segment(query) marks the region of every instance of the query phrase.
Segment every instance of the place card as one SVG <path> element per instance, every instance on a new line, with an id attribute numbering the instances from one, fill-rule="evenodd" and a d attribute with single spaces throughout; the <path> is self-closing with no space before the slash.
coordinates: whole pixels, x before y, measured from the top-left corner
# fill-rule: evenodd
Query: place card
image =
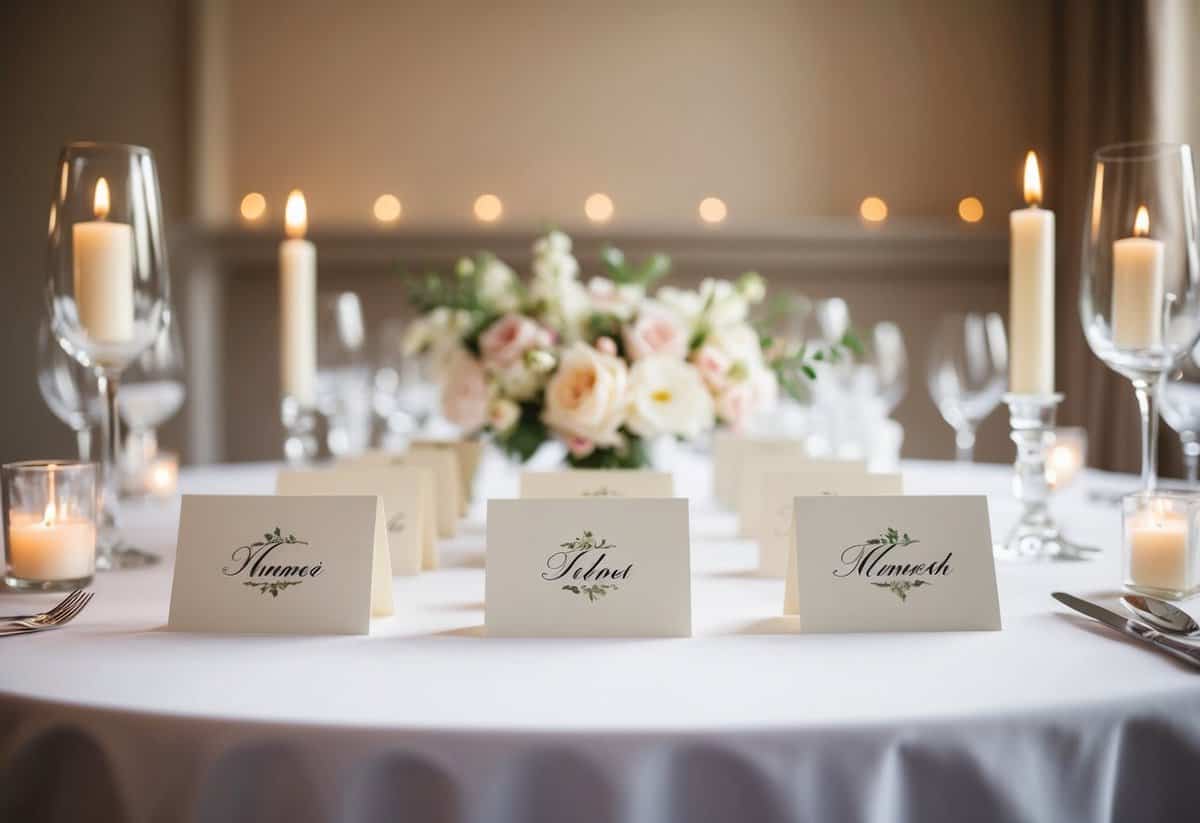
<path id="1" fill-rule="evenodd" d="M 437 569 L 438 561 L 435 534 L 436 528 L 433 496 L 434 474 L 429 468 L 389 465 L 371 466 L 361 465 L 309 470 L 281 470 L 277 477 L 276 492 L 283 495 L 346 494 L 379 495 L 383 502 L 392 572 L 396 575 L 414 575 L 425 569 Z"/>
<path id="2" fill-rule="evenodd" d="M 669 473 L 644 470 L 617 470 L 580 469 L 567 471 L 547 472 L 522 472 L 520 479 L 520 498 L 527 499 L 565 498 L 582 497 L 670 498 L 674 496 L 673 478 Z"/>
<path id="3" fill-rule="evenodd" d="M 170 630 L 201 632 L 278 634 L 367 634 L 371 617 L 393 614 L 391 572 L 382 499 L 375 495 L 313 496 L 184 495 L 182 502 L 168 624 Z"/>
<path id="4" fill-rule="evenodd" d="M 862 496 L 899 495 L 903 492 L 901 474 L 829 472 L 802 467 L 798 470 L 768 470 L 762 474 L 762 514 L 756 539 L 759 546 L 759 574 L 770 577 L 786 577 L 789 589 L 794 581 L 788 573 L 795 561 L 795 553 L 789 550 L 793 543 L 793 500 L 798 497 L 850 495 Z"/>
<path id="5" fill-rule="evenodd" d="M 794 610 L 802 632 L 865 632 L 997 630 L 1001 627 L 987 500 L 983 495 L 965 496 L 855 496 L 797 497 L 793 501 L 796 557 L 795 582 L 797 596 Z"/>
<path id="6" fill-rule="evenodd" d="M 763 531 L 765 483 L 765 473 L 779 471 L 796 471 L 817 472 L 830 477 L 841 476 L 864 477 L 868 470 L 864 460 L 816 459 L 791 455 L 766 455 L 754 453 L 744 455 L 740 475 L 740 486 L 738 498 L 739 535 L 745 538 L 758 539 Z"/>
<path id="7" fill-rule="evenodd" d="M 808 459 L 807 450 L 802 441 L 789 438 L 771 438 L 736 434 L 727 430 L 718 430 L 713 436 L 714 497 L 727 508 L 735 511 L 740 501 L 742 464 L 746 457 L 756 455 Z"/>
<path id="8" fill-rule="evenodd" d="M 460 515 L 466 516 L 472 498 L 475 480 L 483 453 L 483 442 L 478 439 L 418 439 L 411 442 L 410 450 L 428 449 L 433 450 L 449 450 L 454 454 L 459 466 L 459 477 L 462 494 Z"/>
<path id="9" fill-rule="evenodd" d="M 464 508 L 458 460 L 452 451 L 444 449 L 421 449 L 398 453 L 374 450 L 350 457 L 341 458 L 336 464 L 340 467 L 365 466 L 389 466 L 424 467 L 434 471 L 435 485 L 434 499 L 436 510 L 437 535 L 444 538 L 453 537 L 457 531 L 458 520 Z"/>
<path id="10" fill-rule="evenodd" d="M 691 636 L 690 558 L 687 499 L 590 497 L 567 499 L 488 500 L 485 592 L 487 633 L 496 636 L 574 636 L 578 637 Z"/>

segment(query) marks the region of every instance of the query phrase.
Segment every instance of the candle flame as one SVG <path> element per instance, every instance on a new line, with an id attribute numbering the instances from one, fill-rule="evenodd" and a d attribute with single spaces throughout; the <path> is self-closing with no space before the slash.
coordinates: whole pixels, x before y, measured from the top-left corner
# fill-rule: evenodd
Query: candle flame
<path id="1" fill-rule="evenodd" d="M 105 178 L 101 177 L 97 182 L 95 189 L 94 200 L 94 214 L 97 219 L 103 220 L 107 218 L 110 210 L 110 196 L 109 187 Z"/>
<path id="2" fill-rule="evenodd" d="M 43 525 L 48 527 L 54 524 L 56 517 L 56 508 L 54 502 L 49 502 L 44 510 Z"/>
<path id="3" fill-rule="evenodd" d="M 1135 237 L 1145 237 L 1149 235 L 1150 226 L 1150 222 L 1148 210 L 1145 205 L 1141 205 L 1138 209 L 1135 218 L 1133 232 Z"/>
<path id="4" fill-rule="evenodd" d="M 290 192 L 286 202 L 285 211 L 285 228 L 287 236 L 293 238 L 303 238 L 307 228 L 307 214 L 306 203 L 303 193 L 297 189 Z"/>
<path id="5" fill-rule="evenodd" d="M 1042 201 L 1042 183 L 1036 153 L 1031 150 L 1027 154 L 1024 169 L 1024 192 L 1025 202 L 1030 206 L 1038 206 Z"/>

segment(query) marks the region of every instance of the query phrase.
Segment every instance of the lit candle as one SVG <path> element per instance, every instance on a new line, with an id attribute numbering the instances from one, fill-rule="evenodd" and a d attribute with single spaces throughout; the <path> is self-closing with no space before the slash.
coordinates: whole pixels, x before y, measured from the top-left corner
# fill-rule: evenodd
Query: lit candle
<path id="1" fill-rule="evenodd" d="M 11 514 L 8 535 L 8 561 L 10 575 L 27 580 L 73 580 L 92 576 L 94 569 L 96 532 L 93 523 L 87 520 L 58 517 L 53 503 L 48 503 L 42 517 L 15 512 Z"/>
<path id="2" fill-rule="evenodd" d="M 1029 208 L 1014 210 L 1010 215 L 1011 252 L 1010 257 L 1010 391 L 1019 394 L 1047 395 L 1054 392 L 1054 289 L 1055 267 L 1055 214 L 1039 207 L 1042 199 L 1042 186 L 1035 153 L 1030 150 L 1026 159 L 1024 175 L 1024 195 Z"/>
<path id="3" fill-rule="evenodd" d="M 1148 209 L 1143 204 L 1137 211 L 1134 223 L 1133 236 L 1115 241 L 1113 245 L 1113 277 L 1112 318 L 1113 344 L 1119 348 L 1147 348 L 1161 345 L 1163 329 L 1162 314 L 1164 298 L 1164 242 L 1149 237 L 1150 223 Z"/>
<path id="4" fill-rule="evenodd" d="M 75 299 L 81 326 L 94 341 L 105 343 L 121 343 L 132 339 L 134 330 L 133 269 L 133 236 L 131 225 L 106 220 L 110 209 L 110 195 L 107 181 L 102 177 L 96 183 L 92 209 L 97 220 L 74 223 L 72 230 L 74 286 Z"/>
<path id="5" fill-rule="evenodd" d="M 168 497 L 174 495 L 178 486 L 178 456 L 172 453 L 163 453 L 156 457 L 151 463 L 147 470 L 145 480 L 146 490 L 157 497 Z"/>
<path id="6" fill-rule="evenodd" d="M 1182 591 L 1187 589 L 1187 560 L 1188 524 L 1186 519 L 1168 511 L 1144 511 L 1131 528 L 1129 534 L 1129 577 L 1135 586 L 1168 591 Z"/>
<path id="7" fill-rule="evenodd" d="M 281 380 L 283 393 L 294 398 L 302 407 L 313 407 L 315 400 L 316 365 L 316 300 L 317 260 L 315 245 L 304 238 L 307 225 L 306 204 L 302 193 L 295 189 L 288 197 L 285 210 L 285 227 L 288 238 L 281 243 L 279 253 L 281 317 Z"/>

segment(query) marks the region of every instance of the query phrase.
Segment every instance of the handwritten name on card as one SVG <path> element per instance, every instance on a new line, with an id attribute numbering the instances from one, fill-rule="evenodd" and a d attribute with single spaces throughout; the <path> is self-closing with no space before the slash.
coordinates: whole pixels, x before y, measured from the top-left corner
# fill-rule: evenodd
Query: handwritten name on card
<path id="1" fill-rule="evenodd" d="M 371 616 L 386 616 L 393 612 L 390 564 L 382 503 L 378 496 L 284 496 L 184 495 L 182 502 L 168 628 L 177 631 L 280 634 L 366 634 Z"/>
<path id="2" fill-rule="evenodd" d="M 986 497 L 980 496 L 881 496 L 877 497 L 799 497 L 794 499 L 797 611 L 802 632 L 848 632 L 997 630 L 1001 625 Z"/>
<path id="3" fill-rule="evenodd" d="M 687 500 L 677 499 L 592 497 L 569 499 L 490 500 L 488 504 L 488 542 L 486 558 L 486 623 L 488 634 L 500 636 L 688 636 L 691 632 L 690 561 Z"/>

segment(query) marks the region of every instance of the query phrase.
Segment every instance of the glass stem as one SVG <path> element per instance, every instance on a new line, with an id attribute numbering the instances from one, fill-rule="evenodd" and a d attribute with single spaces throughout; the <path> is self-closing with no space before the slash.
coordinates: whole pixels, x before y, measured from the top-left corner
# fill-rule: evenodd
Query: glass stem
<path id="1" fill-rule="evenodd" d="M 100 531 L 97 542 L 97 567 L 102 568 L 112 568 L 112 552 L 118 541 L 118 476 L 120 439 L 117 401 L 118 377 L 114 374 L 100 372 L 97 382 L 103 405 L 103 416 L 101 427 L 99 468 L 101 475 Z"/>
<path id="2" fill-rule="evenodd" d="M 76 430 L 76 435 L 79 458 L 81 461 L 88 462 L 91 460 L 92 450 L 92 434 L 91 427 L 89 426 Z"/>
<path id="3" fill-rule="evenodd" d="M 1200 442 L 1195 431 L 1182 431 L 1180 437 L 1182 442 L 1184 463 L 1186 475 L 1186 481 L 1189 486 L 1195 487 L 1200 481 Z"/>
<path id="4" fill-rule="evenodd" d="M 970 425 L 965 425 L 961 428 L 956 430 L 956 460 L 959 462 L 973 462 L 973 458 L 976 436 L 974 427 Z"/>
<path id="5" fill-rule="evenodd" d="M 1142 490 L 1148 492 L 1153 492 L 1157 486 L 1157 446 L 1158 424 L 1158 402 L 1159 380 L 1134 380 L 1133 383 L 1141 418 L 1142 474 Z"/>

